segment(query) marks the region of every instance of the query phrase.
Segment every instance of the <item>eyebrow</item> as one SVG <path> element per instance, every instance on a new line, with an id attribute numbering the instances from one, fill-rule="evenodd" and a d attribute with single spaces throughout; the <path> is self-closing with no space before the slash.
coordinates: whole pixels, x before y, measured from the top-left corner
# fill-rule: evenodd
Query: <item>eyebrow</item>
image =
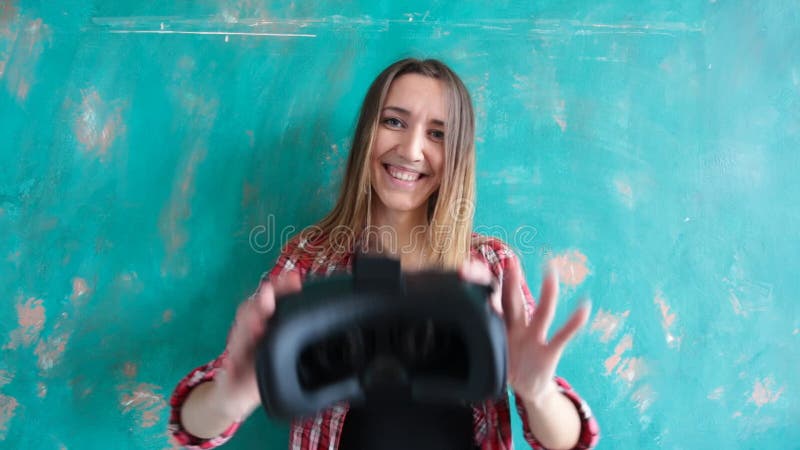
<path id="1" fill-rule="evenodd" d="M 410 111 L 400 107 L 394 106 L 388 106 L 384 108 L 384 111 L 391 110 L 403 115 L 407 116 L 411 115 Z M 437 119 L 430 119 L 430 123 L 437 126 L 444 127 L 445 125 L 444 121 Z"/>

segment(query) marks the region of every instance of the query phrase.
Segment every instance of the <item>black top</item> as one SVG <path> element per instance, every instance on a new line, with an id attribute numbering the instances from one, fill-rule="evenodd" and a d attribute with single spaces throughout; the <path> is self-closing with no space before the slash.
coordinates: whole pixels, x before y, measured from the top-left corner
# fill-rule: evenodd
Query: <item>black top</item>
<path id="1" fill-rule="evenodd" d="M 409 449 L 428 450 L 473 450 L 479 448 L 474 444 L 473 423 L 473 414 L 471 406 L 461 406 L 430 404 L 414 404 L 407 402 L 372 402 L 362 406 L 351 406 L 346 416 L 341 435 L 339 449 L 344 450 L 405 450 Z"/>

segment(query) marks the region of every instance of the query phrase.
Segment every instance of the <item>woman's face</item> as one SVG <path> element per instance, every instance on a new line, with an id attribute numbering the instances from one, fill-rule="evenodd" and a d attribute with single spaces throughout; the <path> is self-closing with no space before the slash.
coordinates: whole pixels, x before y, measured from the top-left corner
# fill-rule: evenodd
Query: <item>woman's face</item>
<path id="1" fill-rule="evenodd" d="M 371 158 L 372 187 L 386 212 L 416 212 L 425 211 L 428 199 L 440 186 L 444 162 L 444 136 L 447 113 L 444 87 L 439 80 L 417 74 L 405 74 L 392 82 L 379 117 Z"/>

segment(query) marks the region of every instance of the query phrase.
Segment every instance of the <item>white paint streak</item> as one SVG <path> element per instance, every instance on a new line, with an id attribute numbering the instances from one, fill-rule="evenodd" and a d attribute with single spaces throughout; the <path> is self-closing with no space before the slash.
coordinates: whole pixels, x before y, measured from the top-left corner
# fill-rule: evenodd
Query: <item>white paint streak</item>
<path id="1" fill-rule="evenodd" d="M 750 277 L 743 257 L 737 252 L 733 257 L 733 262 L 730 267 L 728 275 L 722 278 L 722 282 L 728 287 L 728 299 L 735 314 L 743 317 L 747 317 L 752 313 L 763 312 L 767 311 L 771 308 L 773 301 L 773 287 L 770 283 L 754 280 Z"/>
<path id="2" fill-rule="evenodd" d="M 619 195 L 620 200 L 623 202 L 628 209 L 633 209 L 635 203 L 634 198 L 633 191 L 631 186 L 623 177 L 618 177 L 613 181 L 615 189 Z"/>
<path id="3" fill-rule="evenodd" d="M 731 291 L 729 294 L 729 301 L 735 314 L 740 316 L 747 317 L 747 312 L 745 312 L 742 306 L 741 302 L 734 292 Z"/>
<path id="4" fill-rule="evenodd" d="M 129 394 L 126 393 L 121 396 L 120 403 L 122 407 L 122 412 L 126 414 L 132 411 L 136 412 L 138 425 L 143 428 L 149 428 L 156 424 L 161 418 L 161 411 L 168 406 L 167 402 L 162 395 L 155 392 L 161 390 L 161 386 L 143 383 L 134 386 L 128 382 L 126 384 L 117 388 L 121 391 L 133 391 Z"/>
<path id="5" fill-rule="evenodd" d="M 11 373 L 5 370 L 0 370 L 0 387 L 10 383 L 13 379 L 13 373 Z"/>
<path id="6" fill-rule="evenodd" d="M 724 387 L 720 386 L 715 389 L 710 393 L 708 394 L 707 398 L 711 400 L 720 400 L 722 397 L 725 391 Z"/>
<path id="7" fill-rule="evenodd" d="M 640 413 L 644 413 L 652 404 L 655 400 L 656 394 L 652 387 L 649 385 L 643 385 L 632 394 L 631 399 L 635 402 L 638 409 Z"/>
<path id="8" fill-rule="evenodd" d="M 91 23 L 106 30 L 113 29 L 142 28 L 178 29 L 189 31 L 200 31 L 207 28 L 262 27 L 305 29 L 323 29 L 327 31 L 350 30 L 357 29 L 363 32 L 383 32 L 393 27 L 405 27 L 430 30 L 433 37 L 448 36 L 452 28 L 467 29 L 483 32 L 524 36 L 529 35 L 562 35 L 571 37 L 577 35 L 616 34 L 662 35 L 673 36 L 686 33 L 701 33 L 705 31 L 702 25 L 671 22 L 638 23 L 634 22 L 610 23 L 588 23 L 578 20 L 556 20 L 523 18 L 519 19 L 482 19 L 467 21 L 450 21 L 445 17 L 433 17 L 431 21 L 427 21 L 431 13 L 406 13 L 403 18 L 393 19 L 376 18 L 366 15 L 350 17 L 339 15 L 293 19 L 262 18 L 263 14 L 250 14 L 250 18 L 242 18 L 226 11 L 215 17 L 181 18 L 157 16 L 93 17 Z"/>
<path id="9" fill-rule="evenodd" d="M 295 37 L 314 38 L 318 35 L 312 34 L 286 33 L 270 33 L 248 32 L 209 31 L 188 31 L 166 30 L 112 30 L 108 33 L 119 34 L 170 34 L 193 35 L 228 35 L 251 36 L 284 37 Z"/>
<path id="10" fill-rule="evenodd" d="M 655 31 L 631 30 L 625 30 L 599 31 L 588 29 L 583 30 L 579 30 L 575 32 L 575 35 L 583 36 L 606 35 L 655 35 L 675 37 L 675 33 Z"/>

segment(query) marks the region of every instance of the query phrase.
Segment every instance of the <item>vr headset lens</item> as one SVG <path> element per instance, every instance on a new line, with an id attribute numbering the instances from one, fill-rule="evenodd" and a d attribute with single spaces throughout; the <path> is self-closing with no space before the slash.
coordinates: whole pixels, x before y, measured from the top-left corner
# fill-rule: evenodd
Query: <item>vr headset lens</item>
<path id="1" fill-rule="evenodd" d="M 298 361 L 298 376 L 302 388 L 312 390 L 361 374 L 363 386 L 367 389 L 388 385 L 402 385 L 418 377 L 444 378 L 463 381 L 468 378 L 468 356 L 464 340 L 455 326 L 431 319 L 395 319 L 390 321 L 382 320 L 350 327 L 328 337 L 313 342 L 302 349 Z"/>

